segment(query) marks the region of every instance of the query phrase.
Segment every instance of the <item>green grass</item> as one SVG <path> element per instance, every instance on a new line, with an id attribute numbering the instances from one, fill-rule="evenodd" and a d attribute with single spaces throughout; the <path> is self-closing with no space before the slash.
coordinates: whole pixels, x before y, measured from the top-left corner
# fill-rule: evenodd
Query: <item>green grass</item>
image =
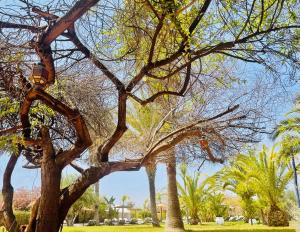
<path id="1" fill-rule="evenodd" d="M 186 230 L 190 232 L 209 232 L 213 231 L 220 232 L 237 232 L 241 231 L 246 232 L 270 232 L 274 231 L 287 232 L 295 232 L 295 229 L 290 227 L 269 227 L 262 225 L 254 225 L 252 226 L 247 224 L 235 223 L 227 223 L 223 226 L 215 225 L 215 223 L 206 223 L 206 224 L 194 226 L 186 225 Z M 88 227 L 64 227 L 63 232 L 164 232 L 163 228 L 154 228 L 150 225 L 129 225 L 127 226 L 104 226 L 96 227 L 98 226 Z M 0 227 L 0 232 L 4 231 L 4 227 Z"/>
<path id="2" fill-rule="evenodd" d="M 237 231 L 250 232 L 269 232 L 273 231 L 288 232 L 295 232 L 295 229 L 290 227 L 270 227 L 262 225 L 253 225 L 253 226 L 246 224 L 226 223 L 224 226 L 216 225 L 213 223 L 209 223 L 201 225 L 193 226 L 187 225 L 186 230 L 190 232 L 206 232 L 210 231 L 223 232 L 227 232 L 231 231 L 233 232 Z M 164 232 L 163 228 L 154 228 L 150 225 L 128 225 L 126 226 L 105 226 L 95 227 L 97 226 L 91 227 L 65 227 L 62 232 Z"/>

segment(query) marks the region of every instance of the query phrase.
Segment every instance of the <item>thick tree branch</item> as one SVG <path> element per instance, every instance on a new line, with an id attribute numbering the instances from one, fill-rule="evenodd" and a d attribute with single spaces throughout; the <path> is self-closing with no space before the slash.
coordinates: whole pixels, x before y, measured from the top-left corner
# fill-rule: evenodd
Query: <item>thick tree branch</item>
<path id="1" fill-rule="evenodd" d="M 77 171 L 82 174 L 83 174 L 84 170 L 83 168 L 82 168 L 78 165 L 73 162 L 71 163 L 70 164 L 71 168 L 72 167 Z"/>
<path id="2" fill-rule="evenodd" d="M 235 105 L 235 106 L 229 108 L 223 112 L 213 117 L 206 119 L 202 119 L 192 123 L 186 126 L 180 128 L 170 133 L 162 138 L 153 145 L 152 148 L 149 149 L 148 153 L 152 153 L 153 150 L 156 149 L 157 146 L 165 141 L 175 135 L 184 132 L 182 131 L 186 131 L 194 127 L 199 124 L 205 123 L 222 117 L 238 109 L 239 105 Z"/>
<path id="3" fill-rule="evenodd" d="M 13 210 L 13 201 L 14 189 L 12 185 L 11 184 L 11 177 L 18 159 L 19 155 L 20 154 L 12 154 L 7 164 L 3 177 L 3 186 L 2 190 L 3 200 L 3 205 L 2 209 L 3 213 L 5 226 L 8 231 L 10 231 L 17 232 L 18 228 L 18 224 L 15 217 Z"/>
<path id="4" fill-rule="evenodd" d="M 57 20 L 54 25 L 49 27 L 47 31 L 44 34 L 42 39 L 42 43 L 46 45 L 50 45 L 52 41 L 53 41 L 59 36 L 66 30 L 72 26 L 77 19 L 78 19 L 88 11 L 88 10 L 99 2 L 99 0 L 78 0 L 70 10 L 62 17 L 58 19 Z"/>
<path id="5" fill-rule="evenodd" d="M 16 133 L 23 130 L 21 129 L 23 128 L 22 125 L 18 125 L 16 126 L 11 128 L 0 130 L 0 136 L 2 136 Z"/>
<path id="6" fill-rule="evenodd" d="M 190 34 L 196 29 L 197 25 L 198 25 L 205 14 L 209 6 L 212 1 L 213 0 L 206 0 L 203 5 L 199 12 L 198 12 L 197 16 L 192 23 L 189 28 L 189 32 Z"/>
<path id="7" fill-rule="evenodd" d="M 114 132 L 110 138 L 103 144 L 98 148 L 98 153 L 97 155 L 99 162 L 107 162 L 109 153 L 112 148 L 119 140 L 125 132 L 127 130 L 126 121 L 126 114 L 127 94 L 124 89 L 120 89 L 119 91 L 118 102 L 118 119 L 116 128 Z"/>
<path id="8" fill-rule="evenodd" d="M 163 26 L 164 18 L 163 16 L 160 20 L 159 18 L 159 22 L 157 26 L 153 37 L 151 43 L 151 47 L 149 53 L 148 59 L 148 63 L 152 63 L 152 59 L 154 54 L 157 38 Z"/>
<path id="9" fill-rule="evenodd" d="M 141 162 L 141 165 L 147 165 L 147 162 L 163 152 L 165 152 L 174 147 L 174 146 L 187 139 L 196 137 L 201 138 L 202 138 L 205 133 L 200 129 L 202 128 L 193 128 L 186 131 L 176 134 L 172 139 L 167 142 L 160 144 L 162 145 L 158 145 L 153 149 L 151 149 L 151 152 L 147 152 L 143 158 Z M 224 160 L 219 158 L 216 158 L 213 154 L 209 146 L 206 146 L 208 147 L 203 148 L 208 156 L 209 160 L 213 162 L 217 162 L 221 163 L 225 161 Z"/>
<path id="10" fill-rule="evenodd" d="M 97 182 L 98 180 L 111 173 L 119 171 L 132 171 L 130 170 L 138 171 L 141 166 L 140 160 L 133 161 L 113 162 L 105 163 L 98 167 L 91 167 L 83 171 L 81 176 L 75 182 L 75 183 L 64 189 L 62 193 L 62 197 L 61 204 L 60 208 L 63 209 L 59 212 L 61 212 L 60 218 L 63 220 L 72 204 L 84 193 L 89 186 Z"/>

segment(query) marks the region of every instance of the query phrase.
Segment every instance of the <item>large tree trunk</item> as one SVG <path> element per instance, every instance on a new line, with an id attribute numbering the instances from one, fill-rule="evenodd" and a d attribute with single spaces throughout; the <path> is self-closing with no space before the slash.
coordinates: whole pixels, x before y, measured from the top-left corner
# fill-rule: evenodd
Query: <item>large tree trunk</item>
<path id="1" fill-rule="evenodd" d="M 167 210 L 167 214 L 165 231 L 170 232 L 180 232 L 184 231 L 184 225 L 182 220 L 182 216 L 181 214 L 177 188 L 176 173 L 176 160 L 175 155 L 176 154 L 172 153 L 170 158 L 168 161 L 167 165 L 168 185 L 168 195 Z"/>
<path id="2" fill-rule="evenodd" d="M 62 169 L 56 162 L 56 155 L 47 129 L 43 128 L 41 132 L 42 132 L 43 151 L 43 157 L 41 163 L 41 195 L 40 197 L 33 207 L 32 210 L 30 222 L 26 232 L 58 232 L 60 227 L 60 220 L 59 216 L 60 206 L 60 200 L 61 192 L 60 188 L 61 176 Z"/>
<path id="3" fill-rule="evenodd" d="M 54 159 L 50 155 L 50 157 L 44 160 L 41 169 L 42 181 L 41 192 L 41 196 L 39 205 L 37 226 L 36 227 L 36 231 L 41 232 L 52 232 L 56 231 L 60 228 L 59 221 L 59 208 L 60 192 L 61 170 L 57 166 Z"/>
<path id="4" fill-rule="evenodd" d="M 298 185 L 297 170 L 295 162 L 295 158 L 293 154 L 292 157 L 292 167 L 294 175 L 294 184 L 296 197 L 297 203 L 298 208 L 300 208 L 300 202 L 299 189 Z"/>
<path id="5" fill-rule="evenodd" d="M 100 223 L 99 207 L 100 195 L 99 186 L 100 188 L 100 181 L 97 181 L 94 186 L 95 190 L 95 194 L 97 199 L 97 201 L 95 205 L 95 218 L 94 218 L 96 222 L 96 225 L 99 225 Z"/>
<path id="6" fill-rule="evenodd" d="M 2 208 L 3 214 L 3 220 L 6 230 L 10 232 L 15 232 L 19 231 L 19 227 L 14 214 L 13 211 L 12 204 L 13 206 L 13 201 L 14 189 L 12 185 L 11 184 L 11 177 L 16 164 L 18 159 L 18 154 L 12 154 L 10 158 L 6 167 L 3 178 L 3 186 L 2 190 L 3 200 L 3 210 Z"/>
<path id="7" fill-rule="evenodd" d="M 148 178 L 149 185 L 150 201 L 150 205 L 152 220 L 152 225 L 155 227 L 159 227 L 160 225 L 157 214 L 156 195 L 155 183 L 156 167 L 155 165 L 147 165 L 146 168 L 146 170 Z"/>

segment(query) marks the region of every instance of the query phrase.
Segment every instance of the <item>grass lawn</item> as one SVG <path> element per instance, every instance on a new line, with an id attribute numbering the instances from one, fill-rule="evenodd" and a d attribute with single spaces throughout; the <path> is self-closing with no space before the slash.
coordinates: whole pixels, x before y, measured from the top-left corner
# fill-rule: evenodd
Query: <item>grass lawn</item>
<path id="1" fill-rule="evenodd" d="M 198 232 L 196 231 L 203 232 L 210 231 L 223 232 L 223 231 L 227 232 L 231 231 L 233 232 L 237 231 L 250 232 L 252 231 L 257 232 L 269 232 L 273 231 L 288 232 L 295 232 L 295 229 L 290 227 L 269 227 L 262 225 L 253 225 L 253 226 L 246 224 L 240 224 L 226 223 L 222 226 L 215 225 L 214 223 L 209 223 L 195 226 L 186 225 L 187 231 L 192 232 Z M 127 225 L 125 226 L 105 226 L 95 227 L 97 226 L 91 227 L 65 227 L 62 232 L 163 232 L 163 228 L 154 228 L 150 225 Z"/>

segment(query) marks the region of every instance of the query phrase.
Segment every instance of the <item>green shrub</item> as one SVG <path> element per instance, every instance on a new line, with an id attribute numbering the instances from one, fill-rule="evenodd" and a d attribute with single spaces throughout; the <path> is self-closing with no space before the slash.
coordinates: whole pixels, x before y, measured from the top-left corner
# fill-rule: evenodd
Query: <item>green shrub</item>
<path id="1" fill-rule="evenodd" d="M 20 225 L 28 224 L 29 222 L 30 216 L 30 212 L 26 211 L 16 211 L 14 212 L 18 223 Z"/>
<path id="2" fill-rule="evenodd" d="M 81 211 L 77 218 L 76 223 L 86 223 L 90 220 L 93 220 L 94 218 L 95 212 L 93 211 Z"/>

